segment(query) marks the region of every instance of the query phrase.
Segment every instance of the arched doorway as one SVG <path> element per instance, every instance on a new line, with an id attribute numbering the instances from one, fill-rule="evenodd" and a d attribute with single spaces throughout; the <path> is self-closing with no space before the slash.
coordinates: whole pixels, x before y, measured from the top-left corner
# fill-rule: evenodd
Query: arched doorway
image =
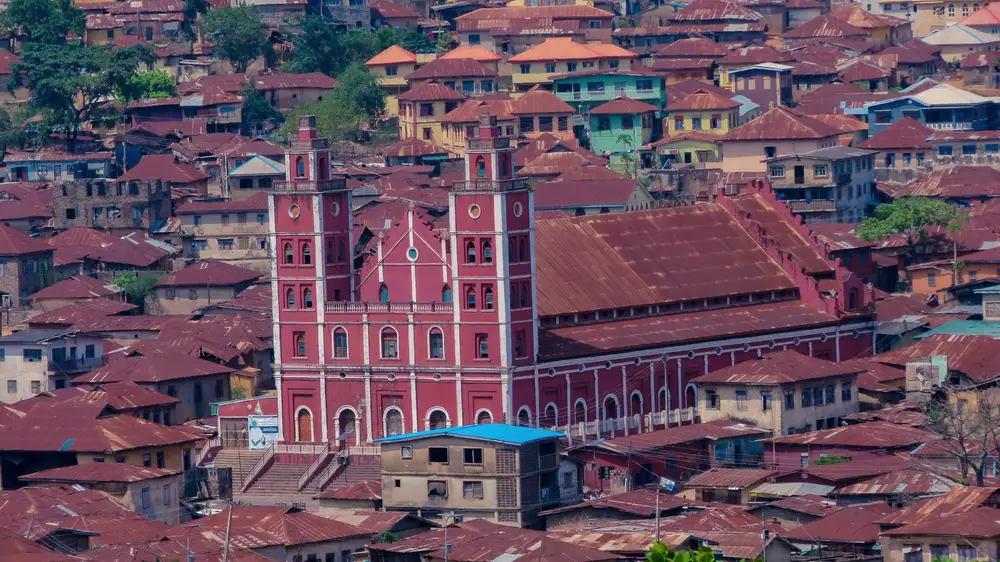
<path id="1" fill-rule="evenodd" d="M 857 308 L 858 294 L 857 289 L 851 289 L 848 294 L 848 310 L 853 310 Z"/>
<path id="2" fill-rule="evenodd" d="M 697 408 L 697 399 L 695 387 L 692 385 L 688 385 L 685 392 L 685 407 L 692 408 Z"/>
<path id="3" fill-rule="evenodd" d="M 338 437 L 342 447 L 346 447 L 358 442 L 356 422 L 356 416 L 354 411 L 350 409 L 343 409 L 338 416 Z M 352 432 L 349 436 L 347 432 Z"/>
<path id="4" fill-rule="evenodd" d="M 658 394 L 658 405 L 660 411 L 668 410 L 670 409 L 669 400 L 669 394 L 665 388 L 661 388 Z"/>
<path id="5" fill-rule="evenodd" d="M 554 403 L 549 403 L 545 409 L 545 416 L 541 423 L 545 427 L 552 427 L 558 425 L 558 417 L 557 408 Z"/>
<path id="6" fill-rule="evenodd" d="M 575 405 L 574 414 L 574 423 L 581 423 L 587 421 L 586 416 L 586 403 L 582 400 L 578 400 Z"/>
<path id="7" fill-rule="evenodd" d="M 617 401 L 614 396 L 607 396 L 604 402 L 603 413 L 603 419 L 606 420 L 613 419 L 619 417 L 618 410 L 618 405 Z"/>
<path id="8" fill-rule="evenodd" d="M 404 433 L 402 412 L 395 408 L 391 408 L 386 411 L 385 426 L 385 432 L 386 436 L 391 436 L 400 435 Z"/>
<path id="9" fill-rule="evenodd" d="M 447 427 L 447 416 L 443 411 L 439 410 L 434 410 L 429 417 L 429 429 L 434 429 L 443 428 Z"/>
<path id="10" fill-rule="evenodd" d="M 297 421 L 296 442 L 313 442 L 313 429 L 311 412 L 306 408 L 301 408 L 297 414 Z"/>
<path id="11" fill-rule="evenodd" d="M 482 424 L 489 424 L 494 423 L 490 412 L 486 410 L 481 410 L 477 415 L 476 423 L 481 425 Z"/>
<path id="12" fill-rule="evenodd" d="M 526 407 L 522 407 L 518 413 L 518 425 L 526 427 L 531 425 L 531 416 L 530 412 Z"/>
<path id="13" fill-rule="evenodd" d="M 640 393 L 636 391 L 632 393 L 630 402 L 630 406 L 629 415 L 632 416 L 643 413 L 643 404 L 642 397 Z"/>

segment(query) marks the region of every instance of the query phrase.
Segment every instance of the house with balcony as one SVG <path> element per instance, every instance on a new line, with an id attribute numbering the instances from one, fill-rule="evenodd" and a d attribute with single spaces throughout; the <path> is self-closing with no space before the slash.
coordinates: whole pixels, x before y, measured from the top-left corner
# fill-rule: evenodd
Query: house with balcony
<path id="1" fill-rule="evenodd" d="M 174 214 L 180 219 L 184 237 L 184 255 L 196 258 L 213 259 L 261 272 L 269 272 L 268 217 L 267 195 L 263 192 L 259 192 L 252 197 L 238 200 L 214 199 L 192 200 L 178 206 Z"/>
<path id="2" fill-rule="evenodd" d="M 769 63 L 762 63 L 729 71 L 729 79 L 732 91 L 737 95 L 741 95 L 752 101 L 765 111 L 780 105 L 788 106 L 793 104 L 793 79 L 792 75 L 794 67 L 785 64 Z"/>
<path id="3" fill-rule="evenodd" d="M 541 524 L 540 511 L 578 500 L 583 493 L 580 485 L 572 490 L 572 497 L 565 497 L 558 478 L 560 467 L 559 444 L 562 433 L 530 427 L 502 424 L 485 424 L 455 427 L 444 427 L 379 439 L 374 442 L 381 447 L 382 501 L 386 510 L 412 512 L 422 517 L 434 517 L 443 512 L 451 512 L 466 518 L 481 518 L 492 522 L 519 527 L 534 527 Z"/>
<path id="4" fill-rule="evenodd" d="M 618 98 L 626 97 L 633 100 L 646 103 L 661 109 L 666 108 L 667 100 L 665 79 L 661 74 L 644 70 L 619 69 L 617 70 L 594 70 L 553 76 L 554 91 L 557 97 L 576 108 L 578 112 L 585 114 L 595 107 Z"/>
<path id="5" fill-rule="evenodd" d="M 632 60 L 637 57 L 636 53 L 611 44 L 589 44 L 579 43 L 565 37 L 552 37 L 538 45 L 509 58 L 508 62 L 512 65 L 512 80 L 514 91 L 526 92 L 538 85 L 548 90 L 553 89 L 553 76 L 590 71 L 611 71 L 631 68 Z"/>
<path id="6" fill-rule="evenodd" d="M 399 138 L 415 138 L 440 146 L 442 142 L 442 119 L 467 99 L 465 95 L 436 82 L 430 82 L 398 96 L 399 110 L 398 124 L 399 132 Z"/>
<path id="7" fill-rule="evenodd" d="M 699 89 L 693 93 L 684 96 L 676 103 L 670 106 L 667 121 L 668 134 L 672 136 L 692 131 L 716 135 L 724 135 L 738 126 L 739 118 L 740 103 L 728 97 L 712 91 Z"/>
<path id="8" fill-rule="evenodd" d="M 549 91 L 536 87 L 513 102 L 510 107 L 510 113 L 518 118 L 518 130 L 521 136 L 532 139 L 545 134 L 549 134 L 561 140 L 574 140 L 574 126 L 569 122 L 574 112 L 574 108 Z"/>
<path id="9" fill-rule="evenodd" d="M 909 117 L 932 129 L 946 131 L 979 131 L 996 129 L 998 110 L 997 102 L 990 98 L 947 84 L 939 84 L 930 88 L 908 96 L 867 103 L 867 120 L 869 124 L 869 134 L 873 137 L 884 130 L 891 124 L 905 117 Z"/>
<path id="10" fill-rule="evenodd" d="M 107 336 L 97 333 L 76 331 L 59 328 L 32 328 L 0 337 L 0 376 L 5 382 L 0 398 L 0 402 L 12 403 L 29 398 L 45 391 L 65 388 L 72 377 L 101 366 L 104 353 L 103 344 Z"/>
<path id="11" fill-rule="evenodd" d="M 790 108 L 779 106 L 751 121 L 730 131 L 722 137 L 724 157 L 720 165 L 723 170 L 729 172 L 768 171 L 767 159 L 825 148 L 839 146 L 840 130 L 819 120 Z"/>
<path id="12" fill-rule="evenodd" d="M 637 148 L 647 144 L 662 133 L 662 127 L 656 117 L 659 107 L 625 97 L 621 97 L 595 107 L 590 112 L 589 136 L 591 151 L 610 158 L 612 164 L 621 164 L 620 155 L 633 152 Z"/>
<path id="13" fill-rule="evenodd" d="M 454 157 L 463 158 L 469 140 L 476 138 L 476 131 L 479 126 L 480 120 L 485 116 L 494 116 L 505 136 L 515 138 L 519 137 L 519 119 L 510 112 L 514 100 L 495 100 L 469 99 L 450 112 L 442 120 L 442 142 L 441 147 Z"/>
<path id="14" fill-rule="evenodd" d="M 417 55 L 397 45 L 392 45 L 368 60 L 365 65 L 377 79 L 381 88 L 387 93 L 386 108 L 389 115 L 396 115 L 398 111 L 398 103 L 395 97 L 408 90 L 408 84 L 405 77 L 419 67 Z"/>
<path id="15" fill-rule="evenodd" d="M 797 154 L 791 154 L 767 159 L 769 181 L 779 200 L 784 201 L 791 211 L 803 217 L 805 223 L 858 222 L 864 218 L 867 207 L 874 203 L 875 182 L 874 177 L 875 158 L 877 151 L 838 145 Z"/>
<path id="16" fill-rule="evenodd" d="M 765 355 L 761 358 L 716 370 L 695 378 L 691 382 L 698 387 L 699 410 L 703 423 L 728 419 L 747 420 L 779 436 L 838 427 L 841 419 L 860 410 L 857 381 L 860 368 L 804 355 L 794 351 L 778 351 Z"/>
<path id="17" fill-rule="evenodd" d="M 413 72 L 408 74 L 405 78 L 411 90 L 433 81 L 440 83 L 453 90 L 458 91 L 467 96 L 477 96 L 487 94 L 492 94 L 498 90 L 498 74 L 496 70 L 473 59 L 440 58 L 429 62 Z"/>

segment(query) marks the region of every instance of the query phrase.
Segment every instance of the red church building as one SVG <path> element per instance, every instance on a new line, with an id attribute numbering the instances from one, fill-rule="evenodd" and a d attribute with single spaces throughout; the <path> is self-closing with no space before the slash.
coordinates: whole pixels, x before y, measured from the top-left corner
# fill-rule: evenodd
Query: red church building
<path id="1" fill-rule="evenodd" d="M 515 141 L 502 135 L 493 118 L 484 118 L 465 155 L 466 180 L 454 183 L 446 216 L 434 217 L 411 205 L 396 226 L 362 238 L 352 219 L 351 193 L 344 180 L 331 176 L 327 141 L 317 137 L 314 120 L 304 116 L 286 158 L 287 177 L 270 195 L 273 307 L 279 416 L 283 441 L 362 445 L 382 436 L 443 426 L 493 422 L 553 426 L 576 424 L 624 433 L 693 417 L 697 391 L 689 382 L 697 376 L 774 350 L 793 349 L 807 355 L 838 361 L 871 354 L 874 327 L 869 289 L 837 262 L 828 262 L 821 246 L 766 189 L 702 205 L 535 221 L 531 184 L 513 174 Z"/>

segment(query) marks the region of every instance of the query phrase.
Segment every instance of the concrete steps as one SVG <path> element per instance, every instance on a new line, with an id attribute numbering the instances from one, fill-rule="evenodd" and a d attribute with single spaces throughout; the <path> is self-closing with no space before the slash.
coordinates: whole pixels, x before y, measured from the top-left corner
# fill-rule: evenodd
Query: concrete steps
<path id="1" fill-rule="evenodd" d="M 242 487 L 244 478 L 263 455 L 264 451 L 253 450 L 222 448 L 215 453 L 212 463 L 215 467 L 232 468 L 232 476 L 234 492 L 238 492 Z"/>
<path id="2" fill-rule="evenodd" d="M 255 480 L 246 492 L 248 494 L 277 496 L 281 495 L 290 497 L 299 495 L 297 488 L 299 479 L 309 466 L 309 462 L 298 463 L 280 462 L 276 461 Z"/>

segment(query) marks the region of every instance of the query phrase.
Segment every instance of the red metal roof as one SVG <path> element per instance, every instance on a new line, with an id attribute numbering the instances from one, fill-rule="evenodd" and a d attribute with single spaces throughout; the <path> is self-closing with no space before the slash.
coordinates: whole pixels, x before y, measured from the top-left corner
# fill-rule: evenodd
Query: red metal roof
<path id="1" fill-rule="evenodd" d="M 68 485 L 33 485 L 14 490 L 6 490 L 0 493 L 0 526 L 6 532 L 14 532 L 31 540 L 36 540 L 48 534 L 62 523 L 81 517 L 116 517 L 126 519 L 135 519 L 136 515 L 105 493 L 88 489 L 81 490 Z M 9 558 L 12 562 L 16 560 L 20 562 L 21 558 Z"/>
<path id="2" fill-rule="evenodd" d="M 596 156 L 590 158 L 580 152 L 548 152 L 538 156 L 527 163 L 517 171 L 517 175 L 522 176 L 553 177 L 561 175 L 571 170 L 581 167 L 601 167 L 603 162 L 595 161 Z"/>
<path id="3" fill-rule="evenodd" d="M 510 108 L 510 112 L 515 115 L 552 114 L 567 114 L 575 112 L 574 108 L 559 98 L 553 93 L 536 86 L 513 102 Z"/>
<path id="4" fill-rule="evenodd" d="M 891 28 L 910 24 L 906 19 L 889 15 L 881 14 L 874 14 L 866 10 L 861 5 L 843 5 L 831 11 L 830 15 L 835 18 L 842 20 L 856 27 L 872 30 L 882 28 Z"/>
<path id="5" fill-rule="evenodd" d="M 834 37 L 867 38 L 871 34 L 866 30 L 846 22 L 831 15 L 822 15 L 797 26 L 791 30 L 786 32 L 781 36 L 787 39 L 801 39 L 819 37 Z"/>
<path id="6" fill-rule="evenodd" d="M 1000 488 L 991 487 L 955 486 L 942 496 L 925 499 L 914 503 L 879 520 L 880 524 L 887 527 L 895 527 L 930 522 L 942 518 L 976 509 L 986 504 L 997 505 L 997 494 L 1000 493 Z"/>
<path id="7" fill-rule="evenodd" d="M 589 509 L 595 509 L 615 511 L 634 516 L 643 517 L 652 517 L 656 515 L 657 497 L 659 493 L 659 508 L 661 513 L 692 505 L 695 503 L 678 495 L 670 494 L 647 489 L 637 489 L 631 491 L 611 495 L 606 497 L 542 511 L 538 515 L 546 515 L 578 511 L 582 512 Z"/>
<path id="8" fill-rule="evenodd" d="M 496 71 L 472 59 L 465 59 L 451 58 L 445 59 L 439 58 L 421 66 L 418 70 L 406 75 L 406 81 L 433 79 L 464 78 L 494 77 L 498 76 Z"/>
<path id="9" fill-rule="evenodd" d="M 668 105 L 670 111 L 695 111 L 718 110 L 727 110 L 739 108 L 740 104 L 729 97 L 711 91 L 707 90 L 698 90 L 683 97 L 677 103 Z"/>
<path id="10" fill-rule="evenodd" d="M 156 287 L 188 287 L 236 285 L 250 282 L 261 277 L 261 273 L 245 268 L 232 265 L 226 262 L 212 259 L 197 260 L 190 265 L 161 279 L 156 283 Z"/>
<path id="11" fill-rule="evenodd" d="M 399 158 L 440 154 L 448 152 L 430 143 L 416 138 L 406 138 L 395 142 L 379 150 L 380 155 Z"/>
<path id="12" fill-rule="evenodd" d="M 656 451 L 667 447 L 690 444 L 706 440 L 715 441 L 749 436 L 754 437 L 770 435 L 770 430 L 759 428 L 754 425 L 730 420 L 716 420 L 709 422 L 676 426 L 645 433 L 638 433 L 634 435 L 608 438 L 595 445 L 597 449 L 610 451 L 620 454 L 627 454 L 630 445 L 634 452 Z"/>
<path id="13" fill-rule="evenodd" d="M 807 446 L 840 447 L 862 449 L 896 449 L 914 446 L 939 439 L 934 433 L 917 428 L 880 421 L 867 423 L 771 438 L 763 441 L 769 444 Z"/>
<path id="14" fill-rule="evenodd" d="M 160 180 L 176 184 L 190 183 L 208 179 L 210 176 L 192 165 L 180 162 L 177 156 L 173 154 L 145 154 L 135 166 L 119 177 L 116 181 L 149 181 Z"/>
<path id="15" fill-rule="evenodd" d="M 46 243 L 30 237 L 12 228 L 5 225 L 0 225 L 0 255 L 7 256 L 21 255 L 33 253 L 48 252 L 53 252 L 52 248 Z"/>
<path id="16" fill-rule="evenodd" d="M 48 390 L 27 399 L 18 402 L 18 407 L 28 413 L 36 404 L 57 403 L 64 402 L 72 404 L 98 404 L 110 408 L 116 412 L 125 412 L 155 406 L 168 406 L 180 403 L 180 399 L 152 390 L 131 381 L 91 385 L 81 385 L 53 390 Z"/>
<path id="17" fill-rule="evenodd" d="M 632 114 L 637 114 L 658 111 L 658 107 L 626 97 L 619 97 L 594 107 L 590 110 L 590 114 L 605 115 Z"/>
<path id="18" fill-rule="evenodd" d="M 45 470 L 17 477 L 23 481 L 36 482 L 65 483 L 86 483 L 90 484 L 105 482 L 131 483 L 145 480 L 163 478 L 180 474 L 181 470 L 152 468 L 128 464 L 96 462 L 86 463 Z"/>
<path id="19" fill-rule="evenodd" d="M 429 82 L 399 95 L 397 99 L 401 101 L 432 101 L 455 100 L 463 100 L 467 97 L 454 90 L 436 82 Z"/>
<path id="20" fill-rule="evenodd" d="M 338 85 L 338 81 L 323 73 L 319 72 L 312 72 L 310 73 L 286 73 L 258 74 L 254 78 L 257 88 L 261 90 L 296 89 L 303 89 L 307 88 L 329 90 L 333 89 Z"/>
<path id="21" fill-rule="evenodd" d="M 860 372 L 858 368 L 806 356 L 794 351 L 777 351 L 766 354 L 762 359 L 746 361 L 699 376 L 691 381 L 696 384 L 710 383 L 744 385 L 777 385 L 805 381 L 814 379 L 854 375 Z"/>
<path id="22" fill-rule="evenodd" d="M 724 141 L 759 141 L 777 139 L 785 140 L 816 139 L 823 139 L 841 134 L 839 130 L 796 110 L 781 106 L 777 106 L 761 116 L 744 125 L 732 130 L 724 137 Z"/>
<path id="23" fill-rule="evenodd" d="M 788 539 L 814 544 L 818 542 L 851 543 L 872 543 L 877 540 L 880 528 L 876 521 L 896 510 L 883 502 L 876 502 L 845 507 L 821 518 L 798 527 L 785 531 L 781 535 Z"/>
<path id="24" fill-rule="evenodd" d="M 790 252 L 797 260 L 807 275 L 826 275 L 834 272 L 834 267 L 821 250 L 822 246 L 801 231 L 796 220 L 785 205 L 775 200 L 768 200 L 758 193 L 749 193 L 729 197 L 730 201 L 742 212 L 747 213 L 749 218 L 763 227 L 769 237 L 777 240 L 782 250 Z"/>
<path id="25" fill-rule="evenodd" d="M 920 340 L 909 346 L 873 356 L 872 361 L 903 367 L 910 361 L 941 355 L 948 356 L 948 370 L 960 372 L 974 382 L 981 383 L 996 379 L 998 375 L 997 360 L 1000 355 L 1000 340 L 987 336 L 977 336 L 936 334 Z"/>
<path id="26" fill-rule="evenodd" d="M 853 61 L 837 68 L 837 73 L 843 81 L 849 82 L 886 79 L 891 76 L 892 72 L 864 59 L 856 59 Z"/>
<path id="27" fill-rule="evenodd" d="M 673 58 L 669 59 L 657 58 L 653 59 L 651 69 L 658 71 L 672 71 L 679 70 L 702 69 L 706 71 L 713 67 L 716 62 L 712 59 L 682 58 Z"/>
<path id="28" fill-rule="evenodd" d="M 77 275 L 58 282 L 30 295 L 28 300 L 61 299 L 88 299 L 119 295 L 122 291 L 108 282 L 84 275 Z"/>
<path id="29" fill-rule="evenodd" d="M 882 131 L 858 145 L 861 148 L 881 150 L 903 148 L 931 149 L 931 145 L 926 141 L 934 131 L 913 118 L 904 117 L 895 121 Z"/>
<path id="30" fill-rule="evenodd" d="M 942 494 L 959 484 L 952 479 L 926 471 L 918 469 L 895 471 L 869 479 L 836 488 L 832 494 L 838 496 L 891 496 L 899 494 L 924 496 Z"/>
<path id="31" fill-rule="evenodd" d="M 1000 25 L 1000 5 L 993 3 L 985 3 L 977 10 L 973 12 L 968 16 L 958 21 L 959 24 L 975 28 L 975 26 L 995 26 Z"/>
<path id="32" fill-rule="evenodd" d="M 278 415 L 277 396 L 261 396 L 219 404 L 217 417 L 222 418 L 229 417 L 244 418 L 251 415 Z"/>
<path id="33" fill-rule="evenodd" d="M 671 21 L 676 22 L 757 22 L 761 20 L 760 14 L 743 6 L 738 2 L 726 0 L 694 0 L 667 18 Z"/>
<path id="34" fill-rule="evenodd" d="M 993 507 L 979 507 L 967 511 L 885 531 L 882 535 L 893 536 L 964 537 L 971 538 L 993 538 L 1000 537 L 1000 510 Z"/>
<path id="35" fill-rule="evenodd" d="M 97 230 L 83 227 L 75 227 L 61 232 L 46 240 L 48 244 L 54 247 L 69 246 L 96 246 L 101 247 L 119 240 L 118 238 Z"/>
<path id="36" fill-rule="evenodd" d="M 380 480 L 373 480 L 369 481 L 363 481 L 348 485 L 339 487 L 329 488 L 315 497 L 315 499 L 354 500 L 374 501 L 382 499 L 382 484 Z"/>
<path id="37" fill-rule="evenodd" d="M 684 38 L 667 45 L 663 47 L 655 53 L 655 57 L 660 58 L 676 58 L 680 57 L 687 58 L 720 58 L 725 56 L 729 52 L 726 48 L 718 43 L 705 38 Z"/>
<path id="38" fill-rule="evenodd" d="M 497 118 L 498 122 L 511 121 L 517 119 L 510 113 L 510 109 L 513 104 L 513 100 L 500 100 L 490 101 L 479 99 L 471 99 L 464 102 L 441 119 L 442 123 L 478 123 L 480 118 L 487 115 L 493 116 Z"/>
<path id="39" fill-rule="evenodd" d="M 368 533 L 351 525 L 292 508 L 283 507 L 231 506 L 232 511 L 230 537 L 232 544 L 242 548 L 260 548 L 268 546 L 281 545 L 289 547 L 355 538 L 369 538 Z M 200 525 L 196 532 L 205 538 L 221 543 L 225 542 L 230 519 L 228 510 L 199 520 Z"/>
<path id="40" fill-rule="evenodd" d="M 794 512 L 821 517 L 829 514 L 841 508 L 835 504 L 835 502 L 819 495 L 808 494 L 806 495 L 783 498 L 764 504 L 758 505 L 748 509 L 749 513 L 760 509 L 773 508 L 779 508 Z"/>
<path id="41" fill-rule="evenodd" d="M 189 200 L 179 206 L 175 209 L 175 214 L 216 213 L 256 211 L 268 211 L 267 193 L 259 192 L 246 199 L 233 200 L 219 199 L 195 200 Z"/>
<path id="42" fill-rule="evenodd" d="M 684 485 L 688 488 L 747 488 L 777 475 L 775 471 L 764 469 L 736 468 L 712 468 L 689 479 Z"/>
<path id="43" fill-rule="evenodd" d="M 972 198 L 1000 196 L 1000 171 L 989 166 L 956 166 L 942 169 L 936 169 L 926 176 L 909 183 L 893 192 L 893 197 L 908 196 L 919 197 Z"/>
<path id="44" fill-rule="evenodd" d="M 755 45 L 731 51 L 719 61 L 720 64 L 727 65 L 734 65 L 741 64 L 750 65 L 769 62 L 776 63 L 783 63 L 793 60 L 791 55 L 766 45 Z"/>
<path id="45" fill-rule="evenodd" d="M 534 203 L 536 209 L 548 209 L 559 208 L 572 209 L 582 207 L 613 207 L 625 205 L 638 184 L 637 180 L 625 179 L 603 179 L 585 180 L 561 179 L 571 172 L 560 175 L 558 181 L 542 182 L 534 183 Z M 585 171 L 590 169 L 599 170 L 604 169 L 593 166 L 586 166 L 575 169 Z"/>
<path id="46" fill-rule="evenodd" d="M 97 384 L 119 382 L 152 383 L 172 380 L 232 373 L 234 369 L 212 362 L 180 354 L 153 353 L 149 355 L 127 357 L 111 361 L 106 365 L 74 378 L 74 384 L 92 383 Z"/>
<path id="47" fill-rule="evenodd" d="M 545 316 L 640 306 L 794 288 L 795 284 L 762 250 L 731 215 L 717 204 L 541 221 L 536 226 L 538 272 L 539 314 Z M 709 240 L 701 235 L 708 231 L 715 233 Z"/>

